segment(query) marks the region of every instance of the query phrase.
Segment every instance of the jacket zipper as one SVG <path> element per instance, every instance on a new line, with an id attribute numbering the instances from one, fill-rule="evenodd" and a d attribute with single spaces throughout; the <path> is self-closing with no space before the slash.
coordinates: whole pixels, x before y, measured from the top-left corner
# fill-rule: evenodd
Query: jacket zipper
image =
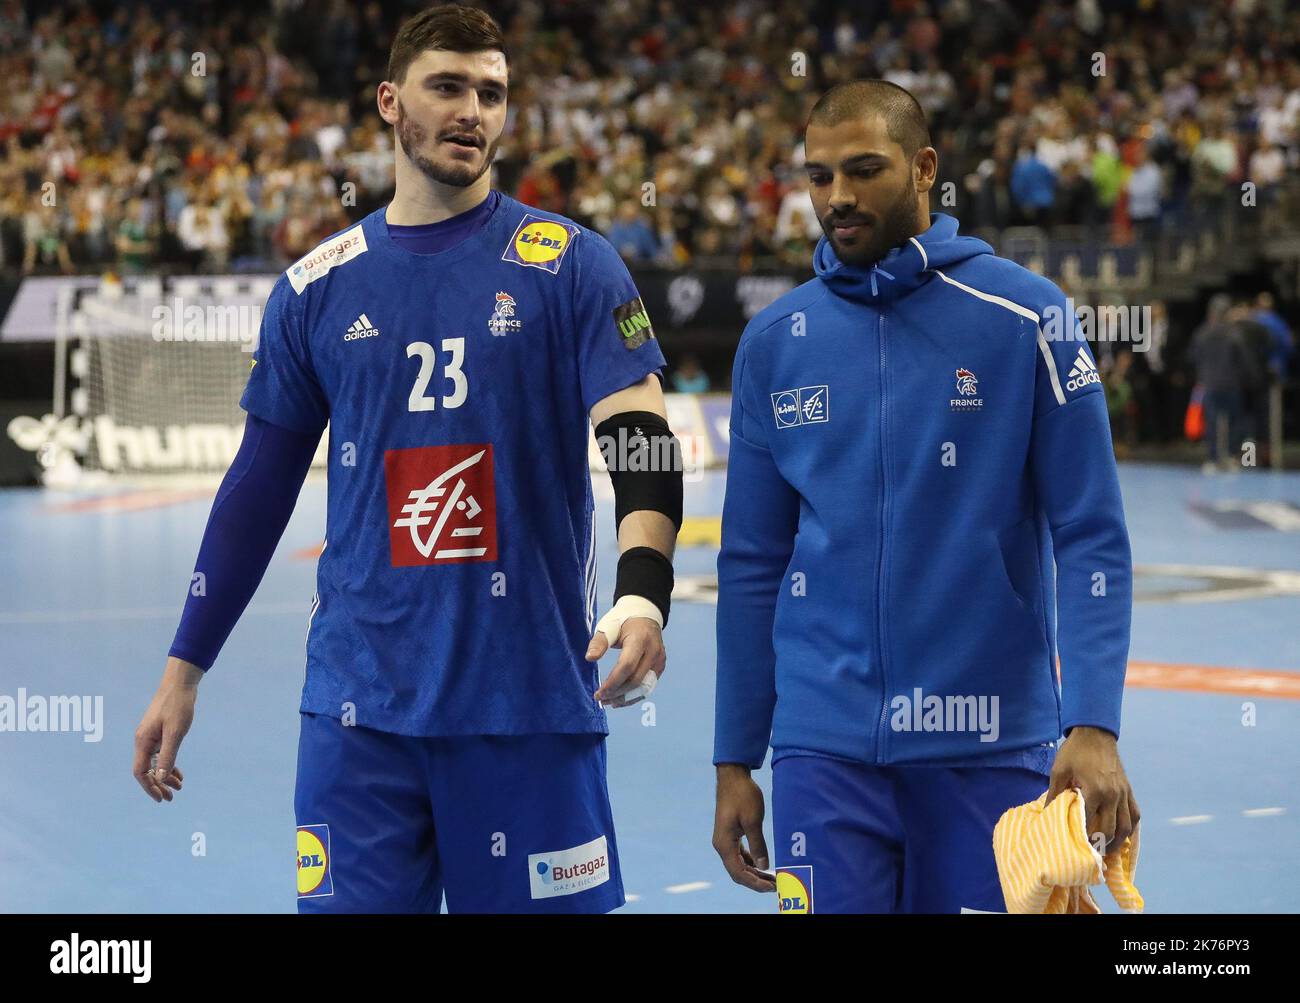
<path id="1" fill-rule="evenodd" d="M 887 363 L 885 314 L 881 309 L 878 319 L 879 350 L 880 416 L 879 468 L 880 480 L 879 539 L 875 596 L 877 662 L 881 678 L 881 707 L 877 738 L 876 762 L 884 763 L 885 739 L 888 709 L 888 677 L 885 660 L 884 627 L 884 596 L 888 505 L 888 496 L 886 451 L 887 433 L 886 367 Z"/>

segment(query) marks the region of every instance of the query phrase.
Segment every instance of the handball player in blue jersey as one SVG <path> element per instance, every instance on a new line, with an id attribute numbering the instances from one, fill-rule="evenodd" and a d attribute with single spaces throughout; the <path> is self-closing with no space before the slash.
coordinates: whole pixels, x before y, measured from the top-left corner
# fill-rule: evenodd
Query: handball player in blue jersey
<path id="1" fill-rule="evenodd" d="M 718 566 L 715 847 L 734 881 L 776 897 L 789 913 L 1005 912 L 992 845 L 993 828 L 1005 810 L 1077 786 L 1083 793 L 1088 829 L 1099 849 L 1132 833 L 1140 817 L 1117 747 L 1131 613 L 1131 559 L 1104 395 L 1096 364 L 1061 289 L 959 232 L 956 218 L 929 209 L 938 163 L 921 107 L 910 93 L 886 81 L 853 81 L 832 88 L 810 111 L 805 163 L 814 210 L 825 232 L 814 253 L 814 277 L 755 315 L 742 335 L 734 365 L 727 483 Z M 763 835 L 764 795 L 750 776 L 772 748 L 773 851 Z"/>
<path id="2" fill-rule="evenodd" d="M 482 11 L 446 4 L 408 19 L 395 37 L 377 109 L 395 131 L 396 189 L 391 203 L 323 242 L 279 277 L 267 304 L 242 406 L 247 412 L 245 436 L 214 502 L 195 568 L 205 586 L 189 593 L 159 690 L 137 730 L 133 774 L 154 800 L 171 800 L 184 781 L 176 756 L 193 717 L 197 687 L 259 584 L 328 424 L 328 517 L 308 621 L 296 795 L 299 912 L 431 912 L 529 912 L 605 912 L 624 904 L 624 895 L 606 782 L 604 707 L 626 707 L 648 696 L 664 670 L 674 540 L 681 521 L 681 457 L 667 424 L 659 374 L 665 362 L 632 278 L 606 239 L 564 217 L 526 206 L 490 188 L 489 168 L 506 123 L 508 62 L 499 26 Z M 598 621 L 589 446 L 592 425 L 611 472 L 620 553 L 612 608 Z M 614 668 L 599 686 L 596 661 L 611 647 L 621 649 Z"/>

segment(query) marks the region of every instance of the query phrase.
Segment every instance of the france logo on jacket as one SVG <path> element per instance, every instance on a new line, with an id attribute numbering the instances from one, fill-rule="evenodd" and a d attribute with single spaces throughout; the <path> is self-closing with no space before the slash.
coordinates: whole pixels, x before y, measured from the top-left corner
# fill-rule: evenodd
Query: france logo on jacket
<path id="1" fill-rule="evenodd" d="M 932 213 L 930 226 L 869 269 L 842 264 L 824 237 L 813 255 L 816 276 L 757 314 L 744 331 L 734 364 L 730 455 L 719 569 L 717 730 L 714 761 L 761 765 L 767 747 L 808 750 L 870 763 L 902 763 L 961 758 L 989 763 L 1056 740 L 1065 728 L 1086 724 L 1118 731 L 1131 608 L 1131 563 L 1103 392 L 1093 357 L 1056 285 L 995 254 L 986 242 L 959 234 L 955 218 Z"/>

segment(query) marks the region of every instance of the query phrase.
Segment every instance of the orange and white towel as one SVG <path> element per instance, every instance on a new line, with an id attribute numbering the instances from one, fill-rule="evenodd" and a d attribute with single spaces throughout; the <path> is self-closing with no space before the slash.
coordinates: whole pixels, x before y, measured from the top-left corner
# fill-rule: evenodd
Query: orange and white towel
<path id="1" fill-rule="evenodd" d="M 1074 913 L 1101 913 L 1088 887 L 1105 881 L 1122 912 L 1142 913 L 1145 902 L 1133 883 L 1138 859 L 1140 824 L 1121 846 L 1102 857 L 1086 837 L 1084 798 L 1078 788 L 1062 792 L 1048 805 L 1046 793 L 1034 802 L 1013 808 L 1005 812 L 994 828 L 993 845 L 1000 881 L 1009 913 L 1032 914 Z"/>

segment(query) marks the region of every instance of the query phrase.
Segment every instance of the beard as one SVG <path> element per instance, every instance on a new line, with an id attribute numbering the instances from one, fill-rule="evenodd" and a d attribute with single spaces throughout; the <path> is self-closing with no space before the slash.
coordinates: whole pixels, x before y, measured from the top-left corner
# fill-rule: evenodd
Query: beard
<path id="1" fill-rule="evenodd" d="M 476 169 L 469 164 L 455 163 L 440 163 L 418 152 L 428 139 L 429 131 L 413 119 L 406 113 L 402 101 L 398 99 L 399 118 L 396 125 L 398 140 L 405 155 L 421 172 L 434 181 L 454 187 L 468 187 L 478 180 L 492 164 L 499 139 L 490 143 L 484 152 L 482 164 Z"/>
<path id="2" fill-rule="evenodd" d="M 910 172 L 907 180 L 885 210 L 873 218 L 870 214 L 851 212 L 840 218 L 831 212 L 820 220 L 823 231 L 840 261 L 847 265 L 858 267 L 872 267 L 894 248 L 916 234 L 917 192 Z M 833 224 L 845 218 L 864 219 L 874 223 L 869 239 L 861 240 L 852 247 L 843 247 L 834 235 Z"/>

